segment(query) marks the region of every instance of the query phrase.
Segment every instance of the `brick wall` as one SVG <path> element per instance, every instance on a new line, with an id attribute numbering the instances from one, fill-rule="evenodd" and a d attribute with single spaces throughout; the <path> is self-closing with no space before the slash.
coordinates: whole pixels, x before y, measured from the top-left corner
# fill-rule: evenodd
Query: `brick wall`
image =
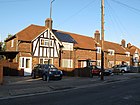
<path id="1" fill-rule="evenodd" d="M 3 75 L 8 76 L 6 75 L 11 76 L 15 76 L 19 75 L 21 71 L 18 69 L 18 63 L 9 62 L 8 60 L 4 60 L 0 61 L 1 66 L 2 64 L 3 71 Z"/>
<path id="2" fill-rule="evenodd" d="M 17 43 L 16 45 L 17 41 L 17 38 L 14 38 L 11 40 L 7 42 L 6 43 L 6 51 L 16 51 L 16 47 Z M 11 46 L 12 42 L 13 39 L 13 46 L 14 47 Z"/>
<path id="3" fill-rule="evenodd" d="M 31 43 L 21 42 L 19 45 L 18 50 L 22 52 L 31 52 L 32 50 L 31 51 L 32 46 L 31 48 L 32 44 Z"/>
<path id="4" fill-rule="evenodd" d="M 75 66 L 75 68 L 78 68 L 78 60 L 85 60 L 89 59 L 92 60 L 96 60 L 96 52 L 95 51 L 87 50 L 78 49 L 72 54 L 74 54 Z"/>

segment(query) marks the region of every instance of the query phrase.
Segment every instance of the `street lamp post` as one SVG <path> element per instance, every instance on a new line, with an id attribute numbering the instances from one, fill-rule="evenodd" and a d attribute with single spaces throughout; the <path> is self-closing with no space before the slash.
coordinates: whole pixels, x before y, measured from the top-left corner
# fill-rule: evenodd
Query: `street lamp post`
<path id="1" fill-rule="evenodd" d="M 50 32 L 52 29 L 51 23 L 52 21 L 51 16 L 52 18 L 52 3 L 56 0 L 50 0 L 50 14 L 49 25 L 48 29 L 49 27 L 48 34 L 48 40 L 49 38 L 48 43 L 48 51 L 49 49 L 48 58 L 48 66 L 50 63 L 50 58 L 51 54 L 50 56 L 51 52 L 50 45 L 51 36 L 51 32 Z M 50 67 L 47 74 L 47 82 L 49 82 L 49 77 L 50 77 L 49 73 L 50 71 Z"/>
<path id="2" fill-rule="evenodd" d="M 104 0 L 101 0 L 101 80 L 104 80 Z"/>
<path id="3" fill-rule="evenodd" d="M 52 3 L 56 0 L 50 0 L 50 20 L 52 16 Z"/>

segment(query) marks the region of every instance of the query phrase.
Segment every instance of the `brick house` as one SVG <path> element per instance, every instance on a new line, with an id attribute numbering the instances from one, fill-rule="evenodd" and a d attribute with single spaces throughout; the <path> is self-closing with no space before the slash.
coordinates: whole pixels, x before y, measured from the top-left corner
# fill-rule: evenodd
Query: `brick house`
<path id="1" fill-rule="evenodd" d="M 104 64 L 105 68 L 110 68 L 115 65 L 119 64 L 126 63 L 129 65 L 130 65 L 130 60 L 131 56 L 130 58 L 130 53 L 127 49 L 123 47 L 123 40 L 122 40 L 121 44 L 116 43 L 107 41 L 104 41 Z M 96 34 L 98 35 L 95 35 L 95 40 L 97 43 L 96 47 L 97 49 L 97 65 L 101 65 L 101 40 L 98 38 L 100 38 L 100 34 Z"/>
<path id="2" fill-rule="evenodd" d="M 130 64 L 134 66 L 139 66 L 140 62 L 140 49 L 137 47 L 133 45 L 130 44 L 132 43 L 128 43 L 126 47 L 126 48 L 130 53 L 131 57 Z"/>
<path id="3" fill-rule="evenodd" d="M 31 24 L 31 25 L 24 29 L 19 32 L 5 41 L 6 43 L 6 51 L 14 51 L 19 52 L 17 55 L 13 60 L 13 62 L 17 62 L 19 66 L 18 69 L 20 70 L 24 70 L 24 75 L 30 75 L 33 67 L 35 64 L 42 63 L 48 63 L 48 61 L 53 64 L 57 67 L 62 69 L 65 70 L 73 70 L 76 68 L 80 68 L 88 66 L 92 64 L 93 65 L 101 65 L 101 52 L 100 35 L 99 31 L 94 32 L 94 37 L 90 37 L 73 33 L 56 30 L 52 29 L 52 20 L 50 19 L 46 19 L 45 24 L 45 26 L 40 26 Z M 121 45 L 116 43 L 105 41 L 105 68 L 111 67 L 115 65 L 115 64 L 119 64 L 123 62 L 130 64 L 130 52 Z M 51 23 L 50 25 L 48 24 Z"/>

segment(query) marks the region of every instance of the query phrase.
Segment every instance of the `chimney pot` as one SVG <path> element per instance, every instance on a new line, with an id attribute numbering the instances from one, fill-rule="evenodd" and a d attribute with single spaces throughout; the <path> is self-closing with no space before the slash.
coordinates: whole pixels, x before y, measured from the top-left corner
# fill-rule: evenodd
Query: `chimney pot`
<path id="1" fill-rule="evenodd" d="M 126 41 L 123 39 L 122 39 L 121 44 L 125 49 L 125 45 Z"/>
<path id="2" fill-rule="evenodd" d="M 94 34 L 95 41 L 99 43 L 100 39 L 100 34 L 99 30 L 96 30 Z"/>
<path id="3" fill-rule="evenodd" d="M 131 47 L 131 43 L 128 43 L 127 46 L 127 48 L 130 48 Z"/>

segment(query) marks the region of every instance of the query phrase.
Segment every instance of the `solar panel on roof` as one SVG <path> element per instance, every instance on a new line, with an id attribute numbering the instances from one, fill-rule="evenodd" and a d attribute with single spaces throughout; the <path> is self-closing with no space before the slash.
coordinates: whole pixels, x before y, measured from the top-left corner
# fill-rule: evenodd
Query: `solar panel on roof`
<path id="1" fill-rule="evenodd" d="M 67 34 L 60 32 L 53 31 L 53 32 L 59 40 L 63 42 L 76 43 L 76 41 L 68 34 Z"/>

